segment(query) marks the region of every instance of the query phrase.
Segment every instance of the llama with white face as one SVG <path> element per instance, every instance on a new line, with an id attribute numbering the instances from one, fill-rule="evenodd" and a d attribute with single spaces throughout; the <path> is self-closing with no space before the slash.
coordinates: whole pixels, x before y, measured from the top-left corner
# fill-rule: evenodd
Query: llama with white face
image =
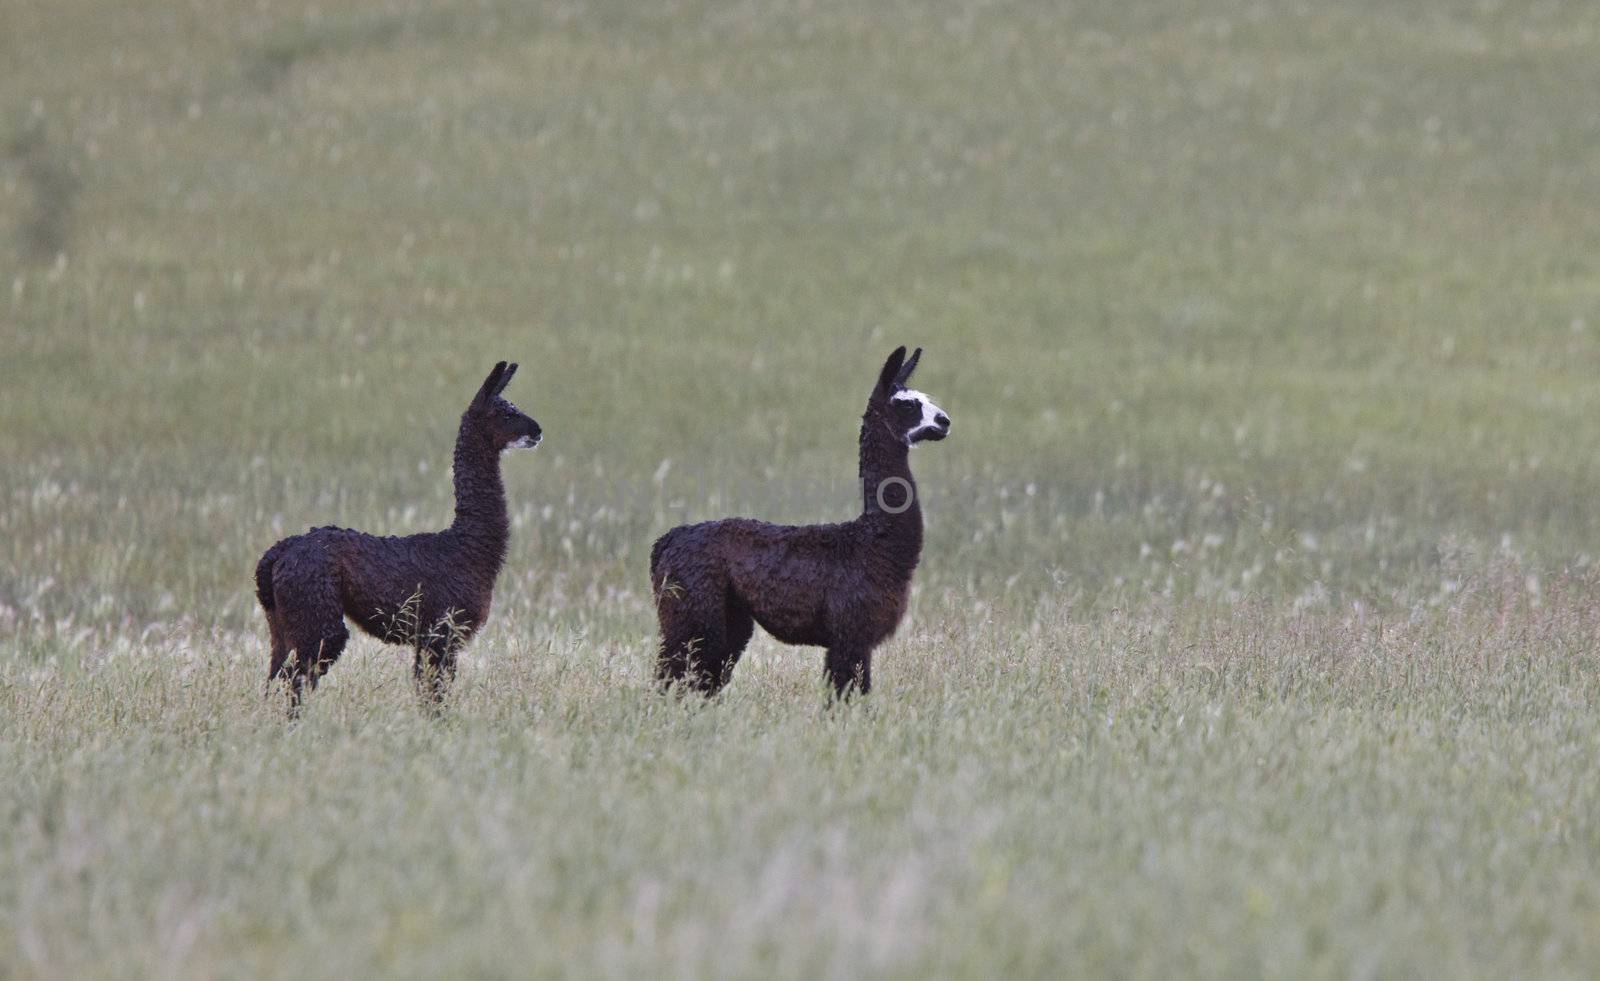
<path id="1" fill-rule="evenodd" d="M 683 683 L 709 695 L 718 692 L 727 682 L 757 623 L 783 643 L 826 647 L 825 672 L 837 695 L 871 690 L 871 652 L 895 631 L 905 611 L 911 579 L 920 557 L 923 537 L 922 513 L 908 459 L 911 445 L 944 439 L 950 433 L 951 418 L 926 395 L 905 386 L 920 357 L 920 348 L 908 360 L 903 346 L 886 361 L 866 405 L 860 436 L 860 469 L 864 509 L 856 519 L 840 524 L 784 526 L 739 517 L 674 528 L 655 542 L 651 559 L 651 577 L 662 635 L 657 678 L 666 686 Z"/>
<path id="2" fill-rule="evenodd" d="M 903 389 L 892 396 L 891 401 L 896 411 L 908 419 L 915 415 L 917 422 L 907 434 L 908 446 L 925 440 L 935 441 L 944 439 L 950 428 L 950 419 L 925 393 L 912 389 Z"/>

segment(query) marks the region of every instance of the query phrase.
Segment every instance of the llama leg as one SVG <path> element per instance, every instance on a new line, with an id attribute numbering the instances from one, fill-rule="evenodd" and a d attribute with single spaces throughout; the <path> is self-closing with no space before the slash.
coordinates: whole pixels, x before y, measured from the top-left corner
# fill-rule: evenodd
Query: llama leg
<path id="1" fill-rule="evenodd" d="M 290 718 L 296 718 L 299 713 L 303 681 L 298 670 L 300 657 L 293 647 L 293 641 L 287 634 L 280 611 L 268 612 L 271 651 L 265 695 L 270 699 L 276 693 L 286 690 L 288 696 L 287 713 Z"/>
<path id="2" fill-rule="evenodd" d="M 687 671 L 693 643 L 693 637 L 681 635 L 674 625 L 665 625 L 662 630 L 662 641 L 658 652 L 656 676 L 659 688 L 666 689 L 684 680 Z"/>
<path id="3" fill-rule="evenodd" d="M 754 625 L 753 617 L 748 609 L 730 602 L 725 617 L 725 656 L 721 673 L 721 684 L 725 685 L 731 678 L 731 673 L 746 648 L 753 633 Z"/>
<path id="4" fill-rule="evenodd" d="M 679 682 L 686 682 L 702 694 L 713 695 L 727 682 L 727 661 L 724 623 L 720 613 L 715 616 L 695 617 L 676 617 L 664 634 L 663 646 L 658 665 L 658 678 L 664 688 Z"/>
<path id="5" fill-rule="evenodd" d="M 314 690 L 320 680 L 342 653 L 349 639 L 349 633 L 341 616 L 324 624 L 315 636 L 308 635 L 297 648 L 296 668 L 298 681 L 297 688 L 303 688 L 307 695 Z"/>
<path id="6" fill-rule="evenodd" d="M 836 698 L 843 699 L 858 691 L 862 694 L 868 693 L 871 687 L 870 650 L 844 645 L 829 648 L 826 655 L 825 672 L 834 689 Z"/>
<path id="7" fill-rule="evenodd" d="M 720 610 L 702 619 L 702 626 L 689 659 L 689 669 L 691 682 L 696 689 L 708 697 L 717 694 L 727 682 L 730 667 L 726 637 L 726 621 L 724 612 Z"/>
<path id="8" fill-rule="evenodd" d="M 342 653 L 350 635 L 341 617 L 302 630 L 292 635 L 291 644 L 293 651 L 285 666 L 290 688 L 290 717 L 297 716 L 303 700 L 313 692 L 321 678 Z"/>
<path id="9" fill-rule="evenodd" d="M 435 711 L 439 710 L 454 681 L 456 670 L 457 654 L 455 645 L 447 643 L 434 643 L 419 646 L 414 664 L 414 679 L 419 697 L 427 708 Z"/>
<path id="10" fill-rule="evenodd" d="M 675 683 L 686 683 L 704 695 L 714 695 L 726 684 L 728 664 L 723 627 L 719 620 L 708 620 L 677 624 L 666 636 L 658 664 L 658 679 L 664 689 Z"/>
<path id="11" fill-rule="evenodd" d="M 662 644 L 658 658 L 657 677 L 662 688 L 670 688 L 674 683 L 687 682 L 704 694 L 715 694 L 725 683 L 727 612 L 723 590 L 712 582 L 681 583 L 658 590 L 658 618 L 661 626 Z"/>
<path id="12" fill-rule="evenodd" d="M 296 715 L 301 702 L 341 654 L 349 637 L 331 570 L 301 565 L 284 568 L 285 564 L 281 559 L 275 577 L 275 609 L 281 634 L 292 652 L 279 666 L 279 674 L 287 676 L 290 687 L 290 716 Z"/>
<path id="13" fill-rule="evenodd" d="M 341 618 L 330 630 L 325 630 L 311 657 L 305 659 L 305 681 L 308 692 L 314 689 L 321 678 L 342 653 L 349 639 L 349 633 Z"/>
<path id="14" fill-rule="evenodd" d="M 285 678 L 285 667 L 289 654 L 289 647 L 277 614 L 273 611 L 265 611 L 268 623 L 270 644 L 269 669 L 267 683 L 267 696 L 271 695 L 276 683 Z"/>
<path id="15" fill-rule="evenodd" d="M 664 691 L 685 679 L 699 632 L 693 616 L 686 588 L 664 575 L 653 583 L 661 641 L 658 651 L 656 674 L 658 687 Z M 656 571 L 652 568 L 652 577 L 656 577 Z"/>

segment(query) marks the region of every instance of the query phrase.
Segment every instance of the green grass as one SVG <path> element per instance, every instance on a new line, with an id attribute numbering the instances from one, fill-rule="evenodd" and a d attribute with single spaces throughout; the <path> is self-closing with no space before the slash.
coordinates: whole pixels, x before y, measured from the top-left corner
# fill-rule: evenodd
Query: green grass
<path id="1" fill-rule="evenodd" d="M 1600 782 L 1595 779 L 1600 446 L 1600 11 L 1589 5 L 1120 3 L 521 4 L 500 0 L 360 5 L 10 0 L 0 11 L 0 340 L 0 787 L 0 976 L 269 975 L 1579 975 L 1600 957 Z M 681 703 L 652 694 L 648 544 L 672 524 L 738 512 L 795 522 L 851 515 L 857 416 L 881 358 L 900 342 L 927 349 L 918 380 L 954 417 L 953 439 L 914 454 L 930 524 L 908 621 L 878 656 L 871 704 L 826 709 L 818 653 L 758 640 L 717 704 Z M 516 527 L 491 626 L 472 646 L 451 712 L 431 721 L 412 703 L 403 651 L 358 641 L 294 727 L 260 698 L 266 642 L 249 579 L 257 555 L 279 536 L 329 521 L 398 534 L 447 521 L 449 445 L 460 408 L 497 358 L 523 363 L 510 395 L 546 427 L 544 447 L 506 462 Z"/>

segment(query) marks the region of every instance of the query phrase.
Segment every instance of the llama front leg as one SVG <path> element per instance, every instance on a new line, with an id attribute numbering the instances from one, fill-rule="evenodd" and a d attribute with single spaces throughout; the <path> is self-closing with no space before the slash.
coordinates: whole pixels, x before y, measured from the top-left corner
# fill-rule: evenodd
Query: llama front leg
<path id="1" fill-rule="evenodd" d="M 845 699 L 857 691 L 866 695 L 871 689 L 871 649 L 846 645 L 829 647 L 826 655 L 825 672 L 834 689 L 836 698 Z"/>

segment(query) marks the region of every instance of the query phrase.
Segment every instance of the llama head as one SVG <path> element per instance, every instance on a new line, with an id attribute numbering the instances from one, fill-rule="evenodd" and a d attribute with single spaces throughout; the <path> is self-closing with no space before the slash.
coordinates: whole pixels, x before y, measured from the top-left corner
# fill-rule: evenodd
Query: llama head
<path id="1" fill-rule="evenodd" d="M 949 434 L 951 423 L 949 416 L 924 393 L 907 387 L 907 383 L 919 360 L 922 352 L 920 347 L 907 360 L 904 346 L 894 351 L 884 365 L 874 395 L 874 401 L 882 403 L 890 429 L 909 446 L 925 441 L 940 441 Z"/>
<path id="2" fill-rule="evenodd" d="M 522 412 L 501 394 L 518 368 L 518 364 L 501 361 L 493 369 L 468 408 L 464 422 L 476 426 L 485 434 L 496 451 L 511 449 L 532 449 L 542 440 L 542 429 L 536 421 Z"/>

